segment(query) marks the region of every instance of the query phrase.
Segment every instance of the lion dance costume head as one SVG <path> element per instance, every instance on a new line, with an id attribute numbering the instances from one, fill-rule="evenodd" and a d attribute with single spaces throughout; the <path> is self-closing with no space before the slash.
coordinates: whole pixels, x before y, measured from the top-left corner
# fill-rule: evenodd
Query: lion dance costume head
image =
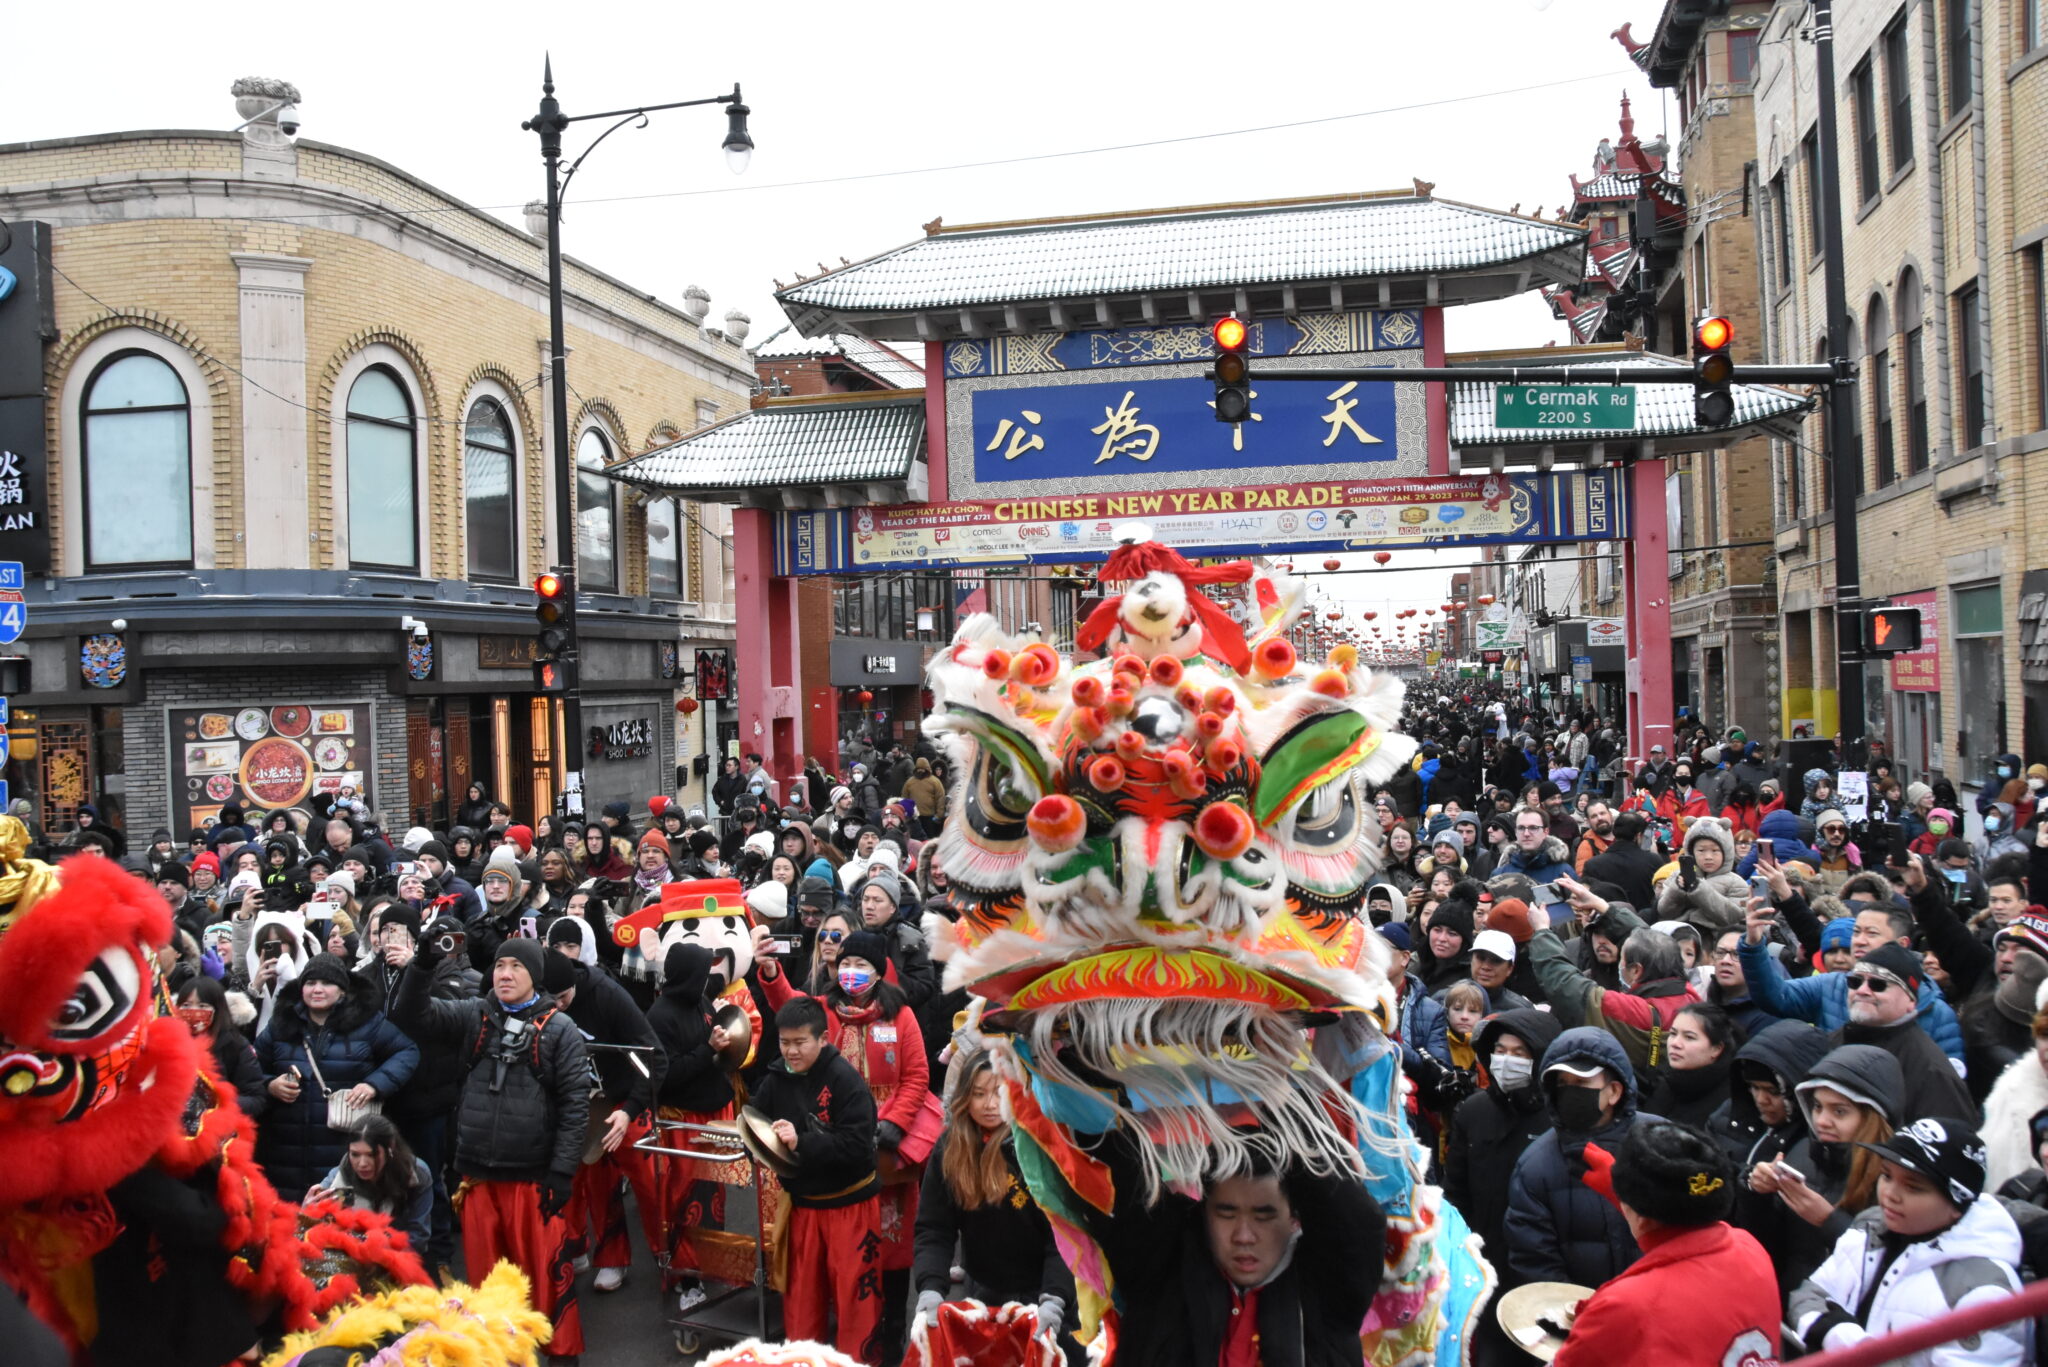
<path id="1" fill-rule="evenodd" d="M 986 614 L 968 619 L 928 671 L 935 706 L 924 727 L 950 753 L 956 777 L 935 858 L 948 876 L 950 906 L 925 922 L 948 983 L 976 998 L 971 1031 L 997 1052 L 1026 1179 L 1051 1220 L 1082 1290 L 1084 1328 L 1114 1304 L 1114 1286 L 1072 1213 L 1099 1181 L 1075 1135 L 1122 1126 L 1141 1138 L 1148 1182 L 1185 1190 L 1265 1164 L 1357 1173 L 1389 1215 L 1388 1266 L 1365 1336 L 1369 1363 L 1458 1362 L 1468 1321 L 1491 1281 L 1457 1213 L 1421 1182 L 1424 1156 L 1404 1124 L 1386 947 L 1360 910 L 1383 849 L 1369 794 L 1412 758 L 1417 744 L 1396 731 L 1404 687 L 1340 647 L 1320 666 L 1301 662 L 1285 634 L 1302 609 L 1300 584 L 1242 563 L 1197 568 L 1169 547 L 1142 540 L 1114 552 L 1100 578 L 1117 588 L 1077 632 L 1077 646 L 1106 656 L 1078 665 L 1041 640 L 1006 636 Z M 1247 586 L 1249 630 L 1202 590 L 1231 582 Z"/>

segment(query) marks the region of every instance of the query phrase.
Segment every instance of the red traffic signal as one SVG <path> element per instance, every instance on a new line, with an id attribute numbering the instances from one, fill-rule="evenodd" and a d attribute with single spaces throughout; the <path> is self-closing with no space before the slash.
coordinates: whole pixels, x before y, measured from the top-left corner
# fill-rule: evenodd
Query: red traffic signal
<path id="1" fill-rule="evenodd" d="M 573 638 L 573 628 L 571 620 L 570 581 L 560 573 L 549 571 L 536 576 L 534 587 L 537 597 L 535 614 L 539 629 L 536 640 L 536 654 L 543 660 L 554 660 L 570 648 Z"/>
<path id="2" fill-rule="evenodd" d="M 1212 335 L 1216 346 L 1220 352 L 1238 352 L 1245 347 L 1248 336 L 1247 325 L 1235 316 L 1226 316 L 1217 320 L 1212 329 Z"/>
<path id="3" fill-rule="evenodd" d="M 1703 351 L 1723 351 L 1732 343 L 1733 331 L 1729 318 L 1718 316 L 1700 318 L 1695 325 L 1694 338 L 1696 347 Z"/>
<path id="4" fill-rule="evenodd" d="M 541 574 L 534 582 L 534 590 L 541 599 L 555 599 L 560 597 L 562 590 L 562 581 L 558 575 L 551 572 Z"/>
<path id="5" fill-rule="evenodd" d="M 1733 338 L 1732 323 L 1723 316 L 1705 316 L 1695 321 L 1693 332 L 1693 358 L 1696 425 L 1706 428 L 1726 427 L 1734 421 L 1735 404 L 1731 389 L 1734 373 L 1734 361 L 1728 350 Z"/>

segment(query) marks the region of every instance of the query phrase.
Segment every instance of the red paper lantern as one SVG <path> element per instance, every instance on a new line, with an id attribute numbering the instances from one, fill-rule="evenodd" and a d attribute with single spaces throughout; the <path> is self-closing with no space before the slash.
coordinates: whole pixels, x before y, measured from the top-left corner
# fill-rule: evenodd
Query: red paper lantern
<path id="1" fill-rule="evenodd" d="M 1323 568 L 1327 571 L 1335 572 L 1341 568 L 1341 561 L 1333 556 L 1323 562 Z"/>
<path id="2" fill-rule="evenodd" d="M 1476 601 L 1482 606 L 1490 606 L 1496 601 L 1495 596 L 1489 594 L 1480 596 Z"/>
<path id="3" fill-rule="evenodd" d="M 870 690 L 862 689 L 856 695 L 856 701 L 863 707 L 870 705 L 873 701 L 874 695 Z"/>
<path id="4" fill-rule="evenodd" d="M 1392 553 L 1387 551 L 1381 551 L 1374 553 L 1373 558 L 1377 564 L 1384 565 L 1388 563 L 1392 558 Z"/>
<path id="5" fill-rule="evenodd" d="M 1326 614 L 1328 620 L 1335 622 L 1341 620 L 1342 616 L 1342 612 L 1333 610 Z"/>
<path id="6" fill-rule="evenodd" d="M 686 696 L 678 700 L 674 706 L 679 713 L 686 715 L 694 714 L 698 709 L 698 700 L 693 697 Z"/>

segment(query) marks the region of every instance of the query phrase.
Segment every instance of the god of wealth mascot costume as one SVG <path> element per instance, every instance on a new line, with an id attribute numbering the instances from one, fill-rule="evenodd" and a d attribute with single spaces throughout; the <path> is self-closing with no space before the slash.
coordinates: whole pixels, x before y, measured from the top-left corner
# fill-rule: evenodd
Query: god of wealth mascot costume
<path id="1" fill-rule="evenodd" d="M 660 902 L 620 918 L 613 928 L 613 940 L 627 950 L 638 949 L 654 966 L 664 966 L 669 951 L 685 943 L 699 946 L 712 953 L 713 971 L 724 983 L 717 995 L 719 1023 L 731 1032 L 744 1016 L 749 1046 L 732 1067 L 743 1068 L 752 1062 L 762 1031 L 761 1013 L 745 980 L 754 963 L 756 922 L 738 879 L 686 879 L 662 885 Z"/>
<path id="2" fill-rule="evenodd" d="M 1368 794 L 1414 754 L 1415 741 L 1396 732 L 1404 685 L 1365 667 L 1342 645 L 1320 666 L 1299 660 L 1285 633 L 1302 612 L 1300 584 L 1243 563 L 1199 568 L 1168 547 L 1134 537 L 1110 557 L 1100 580 L 1123 591 L 1104 602 L 1077 633 L 1077 646 L 1106 656 L 1078 665 L 1041 640 L 1005 635 L 989 615 L 970 617 L 928 671 L 935 705 L 924 726 L 954 763 L 948 820 L 935 845 L 951 894 L 924 926 L 949 988 L 969 991 L 979 1041 L 994 1050 L 1026 1185 L 1049 1219 L 1081 1293 L 1079 1336 L 1115 1362 L 1126 1299 L 1114 1242 L 1168 1193 L 1199 1198 L 1204 1182 L 1255 1173 L 1290 1173 L 1362 1187 L 1385 1218 L 1384 1267 L 1358 1298 L 1363 1359 L 1377 1367 L 1459 1363 L 1494 1280 L 1461 1216 L 1423 1181 L 1425 1153 L 1405 1125 L 1386 948 L 1360 910 L 1383 853 Z M 1249 631 L 1202 587 L 1244 584 Z M 1128 1279 L 1145 1251 L 1126 1249 Z"/>
<path id="3" fill-rule="evenodd" d="M 81 1363 L 219 1367 L 287 1330 L 312 1343 L 327 1316 L 357 1314 L 379 1301 L 422 1295 L 465 1343 L 504 1350 L 491 1361 L 531 1361 L 547 1322 L 510 1313 L 525 1304 L 525 1287 L 511 1268 L 507 1312 L 484 1319 L 456 1315 L 469 1288 L 435 1289 L 402 1235 L 383 1216 L 324 1204 L 306 1212 L 280 1197 L 253 1160 L 255 1129 L 216 1072 L 210 1049 L 173 1013 L 160 958 L 173 937 L 170 911 L 151 886 L 97 855 L 77 855 L 57 868 L 26 857 L 28 833 L 16 818 L 0 816 L 0 1279 Z M 391 1343 L 407 1328 L 404 1315 L 384 1311 L 378 1332 Z M 406 1356 L 392 1362 L 454 1361 Z"/>

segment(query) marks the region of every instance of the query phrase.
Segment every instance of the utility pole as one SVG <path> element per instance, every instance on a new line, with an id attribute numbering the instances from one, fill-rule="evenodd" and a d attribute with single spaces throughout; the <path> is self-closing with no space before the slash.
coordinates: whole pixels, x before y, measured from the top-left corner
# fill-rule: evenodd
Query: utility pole
<path id="1" fill-rule="evenodd" d="M 1827 387 L 1825 402 L 1833 509 L 1838 712 L 1841 762 L 1846 769 L 1863 767 L 1866 732 L 1863 645 L 1863 614 L 1857 505 L 1862 489 L 1862 452 L 1856 439 L 1853 404 L 1861 401 L 1854 385 Z M 1845 371 L 1850 349 L 1842 223 L 1843 218 L 1837 121 L 1832 0 L 1814 0 L 1813 23 L 1816 63 L 1817 136 L 1819 160 L 1816 178 L 1822 213 L 1823 293 L 1829 359 Z"/>

